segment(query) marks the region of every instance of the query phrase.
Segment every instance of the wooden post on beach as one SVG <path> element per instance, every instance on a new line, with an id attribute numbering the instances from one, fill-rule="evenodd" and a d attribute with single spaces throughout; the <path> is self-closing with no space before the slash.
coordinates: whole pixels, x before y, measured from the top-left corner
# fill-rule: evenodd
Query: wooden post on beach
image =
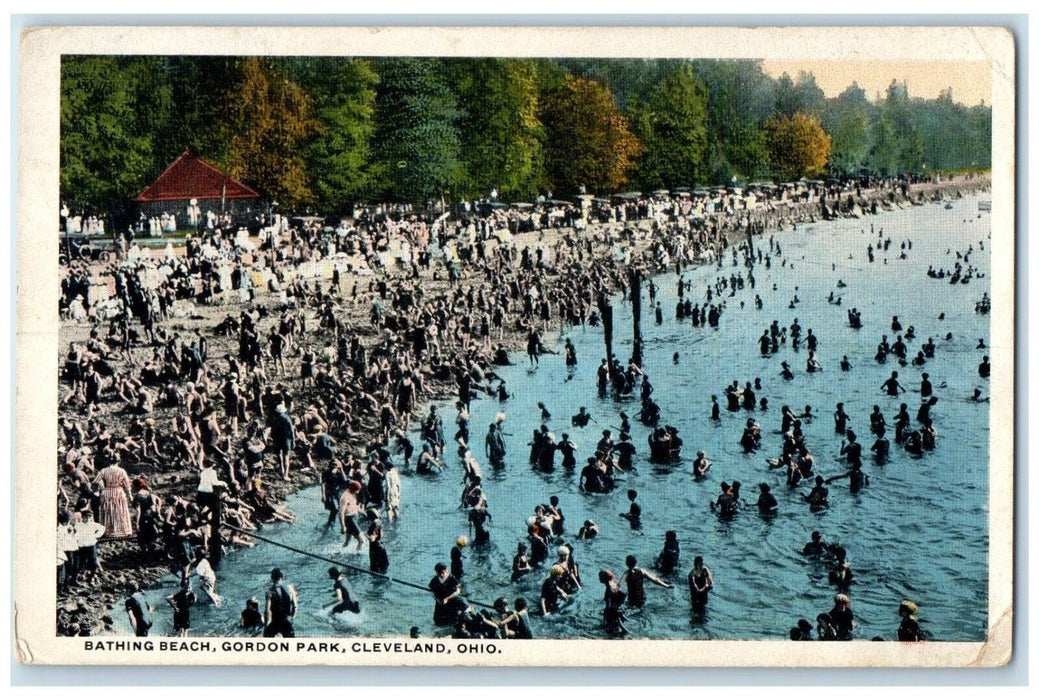
<path id="1" fill-rule="evenodd" d="M 629 277 L 629 293 L 632 305 L 633 325 L 633 339 L 632 360 L 637 366 L 642 366 L 642 346 L 641 323 L 641 289 L 642 275 L 640 270 L 635 267 L 629 267 L 628 273 Z"/>
<path id="2" fill-rule="evenodd" d="M 608 362 L 612 361 L 613 354 L 612 349 L 613 311 L 608 295 L 604 292 L 600 292 L 597 297 L 597 304 L 603 325 L 606 356 Z"/>
<path id="3" fill-rule="evenodd" d="M 220 531 L 221 521 L 221 494 L 222 488 L 218 485 L 214 487 L 214 501 L 211 505 L 210 535 L 208 540 L 209 548 L 209 558 L 210 564 L 214 567 L 218 566 L 222 557 L 222 540 Z"/>

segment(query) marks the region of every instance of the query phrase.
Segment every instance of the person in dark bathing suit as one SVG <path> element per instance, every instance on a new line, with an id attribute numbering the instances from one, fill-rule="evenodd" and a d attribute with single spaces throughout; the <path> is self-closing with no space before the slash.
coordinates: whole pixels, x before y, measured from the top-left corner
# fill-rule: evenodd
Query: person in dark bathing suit
<path id="1" fill-rule="evenodd" d="M 461 589 L 457 579 L 448 572 L 448 567 L 442 563 L 438 563 L 435 567 L 435 575 L 430 581 L 428 586 L 435 600 L 435 605 L 433 619 L 435 624 L 439 626 L 452 624 L 460 611 L 465 608 L 465 604 L 459 600 Z"/>
<path id="2" fill-rule="evenodd" d="M 804 498 L 812 510 L 818 510 L 828 506 L 828 490 L 824 485 L 824 480 L 822 476 L 816 476 L 815 485 L 809 494 L 804 494 Z"/>
<path id="3" fill-rule="evenodd" d="M 602 569 L 599 573 L 599 581 L 605 586 L 604 595 L 603 624 L 607 632 L 612 635 L 626 635 L 628 631 L 622 623 L 626 619 L 623 610 L 623 606 L 627 596 L 620 586 L 612 572 Z"/>
<path id="4" fill-rule="evenodd" d="M 849 416 L 844 412 L 844 403 L 837 403 L 835 413 L 834 411 L 835 432 L 839 434 L 845 434 L 847 427 Z"/>
<path id="5" fill-rule="evenodd" d="M 680 549 L 676 531 L 670 530 L 665 533 L 665 541 L 661 552 L 656 561 L 656 568 L 662 573 L 666 575 L 672 574 L 676 569 L 679 563 Z"/>
<path id="6" fill-rule="evenodd" d="M 348 611 L 355 613 L 360 613 L 360 606 L 358 602 L 353 600 L 348 590 L 345 585 L 345 581 L 343 576 L 339 569 L 335 567 L 328 568 L 328 574 L 333 582 L 333 590 L 336 595 L 337 603 L 332 609 L 330 614 L 338 614 Z"/>
<path id="7" fill-rule="evenodd" d="M 759 497 L 756 503 L 758 510 L 761 515 L 775 515 L 778 511 L 778 502 L 775 497 L 771 492 L 770 486 L 764 482 L 759 485 Z"/>
<path id="8" fill-rule="evenodd" d="M 710 570 L 704 564 L 703 557 L 697 556 L 694 560 L 694 564 L 688 576 L 688 581 L 691 607 L 694 612 L 702 614 L 706 607 L 708 600 L 708 595 L 714 586 L 713 576 Z"/>
<path id="9" fill-rule="evenodd" d="M 885 431 L 881 429 L 876 440 L 870 449 L 874 454 L 874 461 L 878 464 L 883 464 L 887 462 L 888 457 L 890 450 L 890 445 L 885 436 Z"/>
<path id="10" fill-rule="evenodd" d="M 647 571 L 638 567 L 636 557 L 629 554 L 626 558 L 627 569 L 621 578 L 619 585 L 627 585 L 627 597 L 628 605 L 632 607 L 642 607 L 645 603 L 645 581 L 647 580 L 659 586 L 666 588 L 673 588 L 672 584 L 666 582 Z"/>

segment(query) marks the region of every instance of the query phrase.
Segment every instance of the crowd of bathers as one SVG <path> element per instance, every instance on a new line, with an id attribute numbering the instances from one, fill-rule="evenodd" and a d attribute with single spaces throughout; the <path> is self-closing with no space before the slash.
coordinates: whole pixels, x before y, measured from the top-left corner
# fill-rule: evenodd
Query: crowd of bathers
<path id="1" fill-rule="evenodd" d="M 594 203 L 587 212 L 575 204 L 552 202 L 535 208 L 471 207 L 428 213 L 402 206 L 365 207 L 332 231 L 313 223 L 274 227 L 249 247 L 228 230 L 206 229 L 191 237 L 181 253 L 133 249 L 103 269 L 78 261 L 65 268 L 60 299 L 62 316 L 87 336 L 68 343 L 60 360 L 58 527 L 58 573 L 60 590 L 88 596 L 101 564 L 95 559 L 84 570 L 75 533 L 88 518 L 104 527 L 101 542 L 128 543 L 133 564 L 167 567 L 184 581 L 219 547 L 251 544 L 249 534 L 265 523 L 295 518 L 270 491 L 288 492 L 302 471 L 303 481 L 321 479 L 324 500 L 350 536 L 362 537 L 354 517 L 368 521 L 368 541 L 378 545 L 382 530 L 371 525 L 400 508 L 393 471 L 410 468 L 415 449 L 407 435 L 423 404 L 448 389 L 465 408 L 478 392 L 500 397 L 508 391 L 493 367 L 508 361 L 508 349 L 525 336 L 533 362 L 544 350 L 543 335 L 577 325 L 601 323 L 601 298 L 627 289 L 631 267 L 647 275 L 720 257 L 733 237 L 815 218 L 819 196 L 835 192 L 820 185 L 795 194 L 762 190 L 753 209 L 741 209 L 741 196 L 718 192 L 707 212 L 684 193 Z M 427 416 L 416 470 L 431 469 L 444 452 L 443 429 Z M 605 378 L 632 386 L 637 367 L 625 371 L 612 357 Z M 663 430 L 657 452 L 670 460 L 676 435 Z M 719 305 L 689 312 L 716 326 Z M 656 409 L 643 381 L 643 420 Z M 311 272 L 325 259 L 333 260 L 329 279 Z M 200 307 L 227 308 L 216 315 L 197 313 Z M 836 190 L 853 198 L 854 182 Z M 222 528 L 211 526 L 219 509 Z M 466 449 L 468 434 L 455 436 Z"/>

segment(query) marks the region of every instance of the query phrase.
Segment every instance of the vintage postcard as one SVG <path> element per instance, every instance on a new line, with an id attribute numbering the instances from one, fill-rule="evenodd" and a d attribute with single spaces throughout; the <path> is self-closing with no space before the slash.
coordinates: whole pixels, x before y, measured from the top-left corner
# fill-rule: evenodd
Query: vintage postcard
<path id="1" fill-rule="evenodd" d="M 1015 75 L 1013 34 L 997 27 L 351 28 L 48 27 L 24 31 L 19 52 L 17 390 L 14 629 L 21 664 L 948 667 L 1005 665 L 1013 653 Z"/>

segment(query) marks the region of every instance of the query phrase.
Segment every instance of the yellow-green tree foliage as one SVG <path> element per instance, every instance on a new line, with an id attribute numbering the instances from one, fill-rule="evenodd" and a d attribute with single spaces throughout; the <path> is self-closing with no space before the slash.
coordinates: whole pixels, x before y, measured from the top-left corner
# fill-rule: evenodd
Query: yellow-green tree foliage
<path id="1" fill-rule="evenodd" d="M 590 192 L 617 192 L 625 187 L 642 151 L 641 144 L 631 131 L 627 120 L 617 109 L 610 91 L 600 83 L 567 75 L 562 85 L 552 91 L 544 98 L 542 118 L 548 137 L 545 152 L 546 168 L 551 185 L 558 191 L 572 192 L 583 186 Z"/>
<path id="2" fill-rule="evenodd" d="M 831 147 L 831 138 L 824 130 L 818 118 L 802 112 L 798 112 L 790 116 L 775 114 L 765 121 L 765 129 L 769 163 L 775 175 L 783 180 L 790 180 L 802 177 L 814 177 L 823 174 L 829 158 Z"/>
<path id="3" fill-rule="evenodd" d="M 289 207 L 294 207 L 311 202 L 313 198 L 302 148 L 316 128 L 316 122 L 312 114 L 311 99 L 299 86 L 285 76 L 272 59 L 252 57 L 240 60 L 236 66 L 239 81 L 229 107 L 232 134 L 227 162 L 228 175 L 249 183 L 254 183 L 262 194 Z"/>

